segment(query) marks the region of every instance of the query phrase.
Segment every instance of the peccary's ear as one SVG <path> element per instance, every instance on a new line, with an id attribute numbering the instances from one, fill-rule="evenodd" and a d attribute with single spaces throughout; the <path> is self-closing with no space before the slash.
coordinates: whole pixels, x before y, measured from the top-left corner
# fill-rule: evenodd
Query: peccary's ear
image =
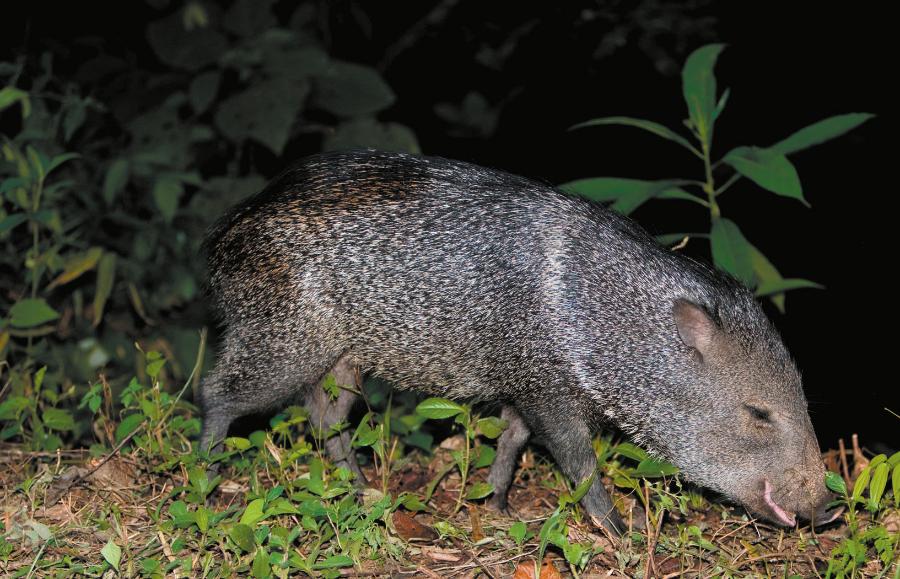
<path id="1" fill-rule="evenodd" d="M 719 330 L 715 322 L 703 308 L 685 299 L 676 299 L 673 308 L 673 315 L 680 338 L 688 346 L 697 350 L 702 356 L 706 356 L 709 352 L 716 334 Z"/>

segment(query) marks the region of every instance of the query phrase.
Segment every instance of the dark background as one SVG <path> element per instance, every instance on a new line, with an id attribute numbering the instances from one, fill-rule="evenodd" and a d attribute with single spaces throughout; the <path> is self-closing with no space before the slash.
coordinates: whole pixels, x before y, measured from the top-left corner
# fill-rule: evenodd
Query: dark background
<path id="1" fill-rule="evenodd" d="M 845 137 L 792 156 L 812 209 L 758 189 L 743 180 L 721 200 L 724 213 L 738 220 L 745 234 L 789 277 L 803 277 L 823 283 L 828 289 L 789 292 L 786 315 L 770 311 L 803 372 L 813 419 L 824 448 L 857 431 L 868 446 L 896 445 L 900 421 L 883 409 L 900 410 L 894 374 L 895 348 L 894 251 L 895 142 L 888 137 L 893 134 L 893 44 L 886 17 L 875 3 L 858 3 L 831 10 L 823 4 L 773 2 L 649 3 L 660 15 L 654 34 L 628 24 L 635 3 L 543 2 L 531 6 L 463 0 L 449 3 L 447 13 L 415 36 L 412 46 L 385 58 L 437 2 L 318 3 L 323 19 L 327 20 L 332 55 L 378 66 L 397 95 L 396 105 L 379 116 L 412 127 L 424 153 L 472 161 L 552 183 L 598 175 L 641 178 L 700 177 L 700 162 L 672 144 L 628 128 L 599 128 L 567 133 L 570 125 L 594 117 L 620 114 L 651 119 L 676 128 L 684 116 L 679 71 L 684 58 L 693 49 L 712 40 L 729 44 L 716 66 L 720 90 L 731 87 L 731 99 L 716 129 L 716 155 L 743 144 L 768 145 L 821 118 L 847 112 L 873 112 L 879 116 Z M 73 39 L 94 35 L 102 39 L 109 51 L 122 50 L 150 68 L 155 59 L 145 40 L 144 26 L 159 13 L 142 2 L 90 3 L 31 2 L 16 16 L 4 9 L 2 56 L 73 47 Z M 472 89 L 483 93 L 498 110 L 496 130 L 461 134 L 434 112 L 437 102 L 458 102 Z M 703 229 L 708 217 L 701 212 L 655 201 L 633 216 L 653 233 Z M 489 66 L 475 57 L 486 48 L 502 47 L 518 34 L 510 52 Z M 288 150 L 285 157 L 307 154 L 302 144 Z M 74 48 L 68 71 L 74 71 L 78 50 Z M 667 21 L 667 11 L 676 11 L 680 16 Z M 273 159 L 271 173 L 283 168 Z M 703 251 L 698 243 L 687 251 Z"/>

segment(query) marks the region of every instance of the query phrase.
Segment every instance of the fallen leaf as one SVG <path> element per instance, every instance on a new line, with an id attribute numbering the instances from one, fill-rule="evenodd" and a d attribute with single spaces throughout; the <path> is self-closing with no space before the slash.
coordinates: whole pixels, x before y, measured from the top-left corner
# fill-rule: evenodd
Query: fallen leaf
<path id="1" fill-rule="evenodd" d="M 414 518 L 402 511 L 395 511 L 392 516 L 393 525 L 398 535 L 406 541 L 419 540 L 431 541 L 437 538 L 437 534 L 433 529 L 418 522 Z"/>

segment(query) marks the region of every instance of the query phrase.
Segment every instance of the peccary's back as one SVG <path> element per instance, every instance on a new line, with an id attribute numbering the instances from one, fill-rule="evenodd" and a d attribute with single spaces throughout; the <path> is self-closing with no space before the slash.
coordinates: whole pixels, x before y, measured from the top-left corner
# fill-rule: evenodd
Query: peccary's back
<path id="1" fill-rule="evenodd" d="M 626 349 L 664 349 L 673 337 L 668 309 L 674 296 L 686 294 L 715 308 L 717 299 L 737 300 L 739 309 L 756 312 L 744 289 L 707 268 L 660 247 L 630 221 L 599 206 L 565 196 L 548 187 L 511 175 L 458 162 L 398 154 L 357 152 L 316 155 L 284 173 L 267 188 L 222 219 L 207 238 L 211 294 L 229 330 L 314 341 L 322 352 L 348 352 L 358 364 L 397 384 L 455 397 L 497 398 L 552 376 L 577 383 L 586 353 L 601 349 L 610 360 L 626 354 Z M 622 364 L 608 363 L 607 378 L 614 379 Z M 605 372 L 602 361 L 592 361 L 594 374 Z"/>

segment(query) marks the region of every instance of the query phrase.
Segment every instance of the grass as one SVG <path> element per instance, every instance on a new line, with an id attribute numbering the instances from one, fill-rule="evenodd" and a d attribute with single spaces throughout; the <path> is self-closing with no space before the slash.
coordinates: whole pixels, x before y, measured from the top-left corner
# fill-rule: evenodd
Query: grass
<path id="1" fill-rule="evenodd" d="M 31 450 L 24 443 L 0 446 L 0 576 L 9 577 L 123 576 L 128 577 L 283 577 L 305 575 L 328 577 L 533 577 L 536 564 L 542 577 L 900 577 L 900 514 L 889 480 L 872 500 L 880 482 L 867 481 L 857 494 L 851 482 L 886 470 L 887 458 L 870 460 L 858 446 L 825 455 L 830 469 L 841 472 L 850 516 L 823 530 L 778 528 L 748 517 L 742 509 L 721 504 L 684 485 L 664 467 L 647 465 L 638 448 L 597 439 L 605 485 L 618 489 L 616 496 L 633 529 L 620 539 L 609 536 L 583 519 L 576 501 L 586 487 L 570 489 L 548 457 L 529 447 L 524 454 L 510 494 L 510 515 L 490 511 L 482 499 L 491 448 L 498 423 L 476 416 L 468 406 L 459 406 L 452 432 L 437 445 L 423 443 L 423 420 L 399 394 L 385 404 L 369 395 L 370 410 L 356 431 L 357 446 L 374 459 L 363 469 L 375 488 L 357 489 L 348 471 L 330 466 L 309 431 L 304 410 L 293 406 L 272 420 L 272 429 L 229 439 L 217 476 L 209 479 L 205 463 L 190 449 L 200 425 L 194 408 L 182 400 L 186 387 L 171 395 L 162 385 L 164 361 L 157 354 L 147 353 L 147 384 L 134 380 L 117 394 L 122 411 L 112 411 L 112 390 L 104 379 L 84 397 L 93 414 L 94 447 L 53 452 Z"/>

